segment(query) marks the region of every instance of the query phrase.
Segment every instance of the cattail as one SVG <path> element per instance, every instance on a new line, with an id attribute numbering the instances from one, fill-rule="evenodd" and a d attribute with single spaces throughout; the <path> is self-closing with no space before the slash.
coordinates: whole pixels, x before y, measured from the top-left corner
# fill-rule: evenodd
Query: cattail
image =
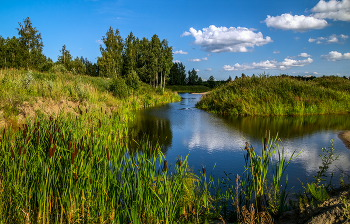
<path id="1" fill-rule="evenodd" d="M 68 147 L 68 151 L 70 151 L 71 146 L 71 142 L 69 142 Z"/>
<path id="2" fill-rule="evenodd" d="M 205 173 L 205 167 L 203 165 L 202 169 L 204 175 Z"/>
<path id="3" fill-rule="evenodd" d="M 52 144 L 53 143 L 52 134 L 50 134 L 50 144 Z"/>
<path id="4" fill-rule="evenodd" d="M 39 145 L 39 137 L 40 137 L 38 132 L 37 137 L 37 145 Z"/>
<path id="5" fill-rule="evenodd" d="M 52 151 L 52 156 L 54 156 L 55 152 L 55 151 L 57 147 L 58 146 L 54 145 Z"/>
<path id="6" fill-rule="evenodd" d="M 106 148 L 107 156 L 109 162 L 110 160 L 110 158 L 108 148 Z"/>
<path id="7" fill-rule="evenodd" d="M 52 148 L 50 146 L 49 153 L 49 160 L 51 158 L 53 153 L 52 152 Z"/>
<path id="8" fill-rule="evenodd" d="M 81 151 L 85 150 L 84 149 L 84 143 L 82 143 L 81 146 Z"/>
<path id="9" fill-rule="evenodd" d="M 149 146 L 149 159 L 151 159 L 151 148 Z"/>
<path id="10" fill-rule="evenodd" d="M 24 153 L 22 154 L 26 154 L 27 148 L 26 146 L 24 149 Z"/>
<path id="11" fill-rule="evenodd" d="M 265 136 L 264 141 L 264 151 L 266 151 L 267 147 L 267 138 Z"/>
<path id="12" fill-rule="evenodd" d="M 77 175 L 78 174 L 74 173 L 75 178 L 75 182 L 77 182 Z"/>
<path id="13" fill-rule="evenodd" d="M 181 166 L 181 161 L 182 160 L 178 159 L 178 165 Z"/>
<path id="14" fill-rule="evenodd" d="M 63 144 L 65 144 L 63 133 L 61 135 L 62 142 L 63 140 Z"/>
<path id="15" fill-rule="evenodd" d="M 89 158 L 91 158 L 91 151 L 89 151 Z"/>
<path id="16" fill-rule="evenodd" d="M 90 184 L 92 184 L 92 178 L 90 178 Z"/>
<path id="17" fill-rule="evenodd" d="M 74 142 L 74 153 L 76 156 L 78 152 L 77 151 L 76 142 Z"/>
<path id="18" fill-rule="evenodd" d="M 73 151 L 71 159 L 71 164 L 74 164 L 75 154 Z"/>
<path id="19" fill-rule="evenodd" d="M 86 114 L 87 112 L 87 107 L 86 109 Z"/>
<path id="20" fill-rule="evenodd" d="M 101 120 L 99 120 L 99 127 L 101 127 Z"/>
<path id="21" fill-rule="evenodd" d="M 30 135 L 27 139 L 26 144 L 28 144 L 29 140 L 30 142 L 31 137 Z"/>
<path id="22" fill-rule="evenodd" d="M 164 170 L 166 173 L 167 169 L 167 160 L 165 158 L 164 163 Z"/>
<path id="23" fill-rule="evenodd" d="M 19 156 L 21 156 L 22 149 L 23 148 L 19 147 Z"/>
<path id="24" fill-rule="evenodd" d="M 26 137 L 26 132 L 27 131 L 23 130 L 23 139 L 27 138 Z"/>
<path id="25" fill-rule="evenodd" d="M 11 147 L 11 150 L 10 148 L 12 158 L 14 159 L 15 155 L 13 151 L 13 147 Z"/>
<path id="26" fill-rule="evenodd" d="M 40 121 L 38 121 L 37 123 L 38 129 L 40 126 Z"/>
<path id="27" fill-rule="evenodd" d="M 101 114 L 102 112 L 102 106 L 101 108 Z"/>

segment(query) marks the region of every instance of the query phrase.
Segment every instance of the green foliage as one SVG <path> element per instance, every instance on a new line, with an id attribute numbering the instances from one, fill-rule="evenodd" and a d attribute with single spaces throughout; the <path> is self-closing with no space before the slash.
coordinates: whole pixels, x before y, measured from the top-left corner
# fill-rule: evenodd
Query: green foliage
<path id="1" fill-rule="evenodd" d="M 138 89 L 139 91 L 140 85 L 140 80 L 138 76 L 135 71 L 131 71 L 131 73 L 127 75 L 127 78 L 126 76 L 125 81 L 126 85 L 133 89 L 137 91 Z"/>
<path id="2" fill-rule="evenodd" d="M 119 98 L 124 98 L 129 96 L 130 94 L 130 90 L 124 79 L 120 78 L 114 78 L 111 83 L 109 89 L 110 92 L 115 96 Z"/>
<path id="3" fill-rule="evenodd" d="M 50 70 L 51 73 L 57 73 L 55 74 L 59 73 L 63 74 L 67 73 L 67 70 L 63 64 L 55 64 L 55 66 L 54 64 Z"/>
<path id="4" fill-rule="evenodd" d="M 319 170 L 315 176 L 313 176 L 313 177 L 315 181 L 315 186 L 318 187 L 318 185 L 321 181 L 325 181 L 324 177 L 327 177 L 326 174 L 327 171 L 332 162 L 333 162 L 338 159 L 338 157 L 341 155 L 336 155 L 336 153 L 333 142 L 333 138 L 331 141 L 331 145 L 328 149 L 326 148 L 322 148 L 322 151 L 323 155 L 319 155 L 322 161 L 322 166 L 319 166 Z"/>
<path id="5" fill-rule="evenodd" d="M 307 186 L 308 190 L 315 199 L 321 202 L 323 202 L 329 199 L 329 195 L 328 194 L 327 189 L 324 185 L 317 187 L 318 186 L 314 183 L 310 183 L 312 184 L 307 184 Z"/>
<path id="6" fill-rule="evenodd" d="M 168 85 L 167 88 L 173 91 L 179 92 L 179 93 L 183 92 L 196 93 L 202 93 L 207 92 L 211 90 L 209 87 L 201 85 L 190 86 L 186 85 Z"/>
<path id="7" fill-rule="evenodd" d="M 198 108 L 211 112 L 235 115 L 252 115 L 250 116 L 261 115 L 265 116 L 274 115 L 298 115 L 319 114 L 346 113 L 350 113 L 350 93 L 346 90 L 350 84 L 350 81 L 339 77 L 335 80 L 342 79 L 336 83 L 340 84 L 338 90 L 320 85 L 319 83 L 326 79 L 322 77 L 307 81 L 300 81 L 294 78 L 286 76 L 272 76 L 262 75 L 259 77 L 252 77 L 238 78 L 234 81 L 221 86 L 212 91 L 204 97 L 201 100 L 197 105 Z"/>

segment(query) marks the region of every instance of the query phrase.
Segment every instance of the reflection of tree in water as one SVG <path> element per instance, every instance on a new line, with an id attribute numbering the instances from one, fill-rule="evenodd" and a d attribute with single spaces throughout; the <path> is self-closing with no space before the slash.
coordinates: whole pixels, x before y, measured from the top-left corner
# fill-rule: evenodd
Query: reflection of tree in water
<path id="1" fill-rule="evenodd" d="M 129 141 L 131 149 L 136 150 L 137 146 L 135 142 L 139 143 L 139 142 L 148 138 L 153 147 L 158 143 L 162 147 L 161 151 L 165 154 L 171 145 L 172 141 L 172 132 L 170 126 L 170 121 L 167 119 L 159 118 L 152 116 L 148 116 L 142 115 L 144 116 L 137 116 L 134 123 L 130 125 L 131 132 Z"/>
<path id="2" fill-rule="evenodd" d="M 313 115 L 309 116 L 292 116 L 256 117 L 229 116 L 225 116 L 228 125 L 240 131 L 253 137 L 261 138 L 265 135 L 266 131 L 270 131 L 272 136 L 276 136 L 277 132 L 279 137 L 284 138 L 289 138 L 298 137 L 307 134 L 312 134 L 324 130 L 344 130 L 349 129 L 350 125 L 350 115 Z"/>

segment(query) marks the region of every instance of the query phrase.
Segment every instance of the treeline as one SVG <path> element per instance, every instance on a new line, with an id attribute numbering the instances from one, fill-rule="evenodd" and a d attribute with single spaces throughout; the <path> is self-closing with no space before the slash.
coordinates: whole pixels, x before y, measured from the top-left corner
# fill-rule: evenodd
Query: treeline
<path id="1" fill-rule="evenodd" d="M 40 71 L 59 72 L 64 73 L 69 72 L 73 74 L 96 76 L 115 78 L 121 77 L 134 80 L 137 79 L 150 84 L 156 87 L 160 86 L 164 88 L 173 63 L 172 48 L 165 39 L 161 41 L 156 34 L 152 36 L 151 41 L 144 37 L 141 39 L 135 37 L 132 32 L 124 39 L 121 37 L 118 29 L 114 30 L 110 27 L 105 36 L 101 37 L 104 44 L 100 45 L 101 56 L 97 58 L 97 63 L 90 62 L 87 58 L 81 57 L 73 58 L 66 46 L 63 46 L 56 62 L 44 55 L 42 51 L 44 46 L 40 33 L 32 24 L 28 16 L 23 22 L 23 24 L 19 23 L 18 34 L 19 38 L 15 37 L 5 39 L 0 35 L 0 69 L 5 68 L 28 69 Z"/>

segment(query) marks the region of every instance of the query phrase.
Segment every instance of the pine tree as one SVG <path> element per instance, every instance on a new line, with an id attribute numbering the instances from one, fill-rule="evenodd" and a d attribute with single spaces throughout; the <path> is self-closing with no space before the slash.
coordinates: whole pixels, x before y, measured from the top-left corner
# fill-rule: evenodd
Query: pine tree
<path id="1" fill-rule="evenodd" d="M 123 75 L 124 77 L 128 77 L 131 74 L 136 70 L 136 63 L 137 45 L 135 37 L 131 31 L 129 35 L 125 40 L 125 50 L 123 56 L 123 62 L 124 60 L 123 67 Z"/>
<path id="2" fill-rule="evenodd" d="M 61 64 L 68 70 L 66 71 L 70 71 L 72 67 L 71 65 L 72 61 L 72 57 L 69 50 L 66 49 L 66 45 L 63 45 L 61 51 L 60 49 L 61 54 L 58 58 L 57 63 Z"/>
<path id="3" fill-rule="evenodd" d="M 19 23 L 20 28 L 17 28 L 18 32 L 20 45 L 21 47 L 22 63 L 22 67 L 24 67 L 28 69 L 33 69 L 37 67 L 39 61 L 43 60 L 42 59 L 42 52 L 43 46 L 44 46 L 42 41 L 41 34 L 36 28 L 32 26 L 31 20 L 30 20 L 28 16 L 25 20 L 24 18 L 23 25 Z"/>
<path id="4" fill-rule="evenodd" d="M 149 71 L 151 75 L 151 81 L 153 81 L 153 85 L 154 87 L 158 87 L 158 74 L 160 69 L 160 65 L 159 60 L 161 52 L 161 44 L 159 39 L 157 35 L 155 34 L 154 34 L 150 42 L 150 62 Z"/>

